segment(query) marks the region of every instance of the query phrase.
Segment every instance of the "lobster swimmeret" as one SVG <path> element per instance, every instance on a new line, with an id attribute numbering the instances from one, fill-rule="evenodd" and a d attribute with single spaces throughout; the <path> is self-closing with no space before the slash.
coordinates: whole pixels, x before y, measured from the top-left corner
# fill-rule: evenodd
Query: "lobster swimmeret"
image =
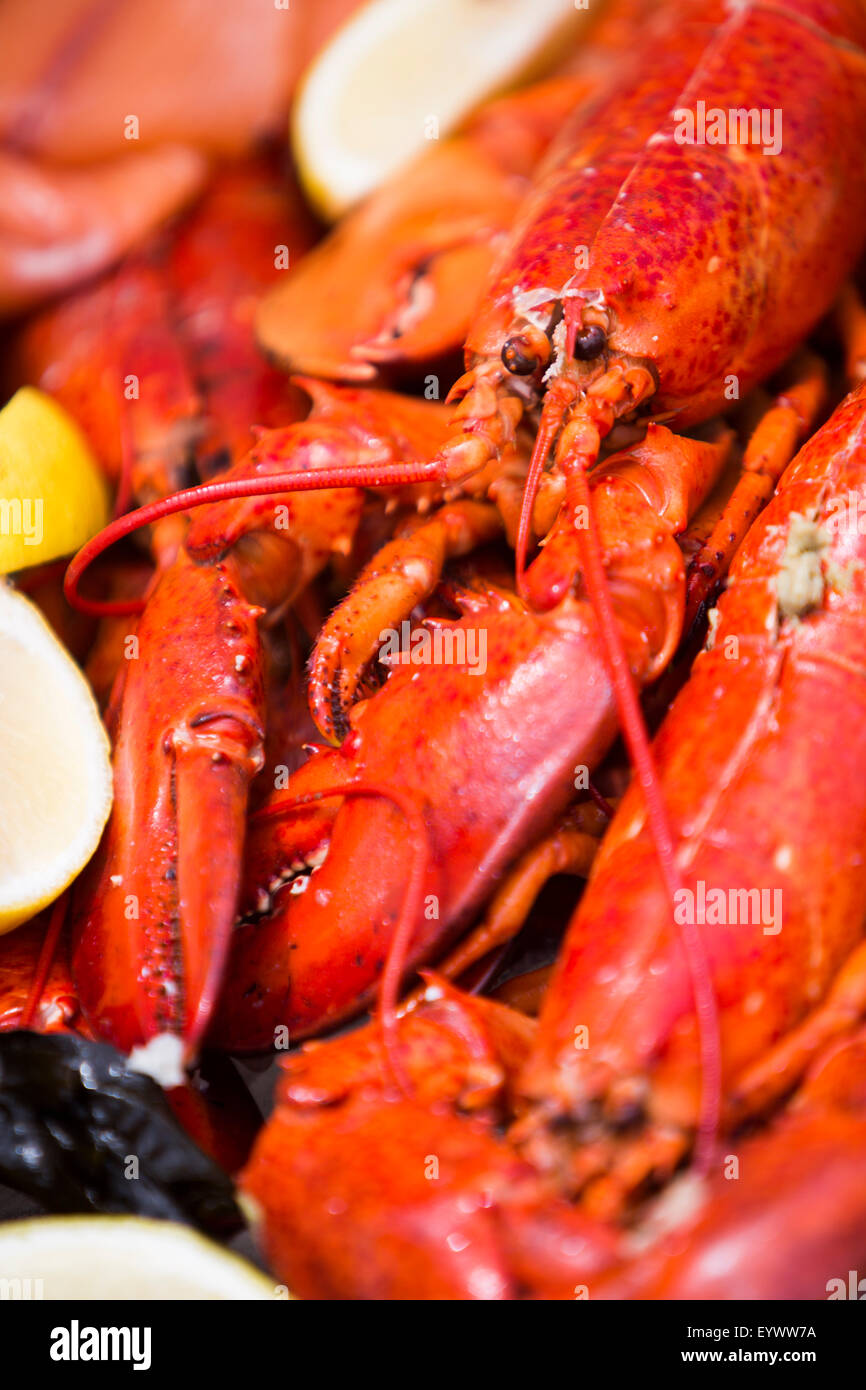
<path id="1" fill-rule="evenodd" d="M 396 1090 L 374 1026 L 286 1059 L 278 1109 L 259 1139 L 243 1183 L 263 1209 L 265 1248 L 276 1269 L 301 1295 L 333 1297 L 719 1297 L 735 1289 L 755 1297 L 815 1297 L 863 1251 L 862 1175 L 866 1146 L 861 1070 L 866 992 L 865 793 L 859 770 L 866 752 L 866 537 L 839 519 L 866 504 L 866 387 L 860 387 L 801 451 L 738 555 L 711 640 L 665 720 L 653 750 L 675 837 L 677 867 L 695 903 L 701 883 L 733 904 L 747 888 L 750 911 L 719 910 L 699 923 L 720 1005 L 725 1149 L 742 1164 L 742 1182 L 728 1181 L 720 1154 L 709 1179 L 677 1179 L 678 1218 L 640 1201 L 671 1177 L 694 1135 L 700 1062 L 690 983 L 638 788 L 629 791 L 611 827 L 572 925 L 537 1025 L 499 1005 L 465 996 L 430 976 L 426 1002 L 398 1024 L 398 1050 L 412 1086 L 407 1096 Z M 760 1134 L 738 1135 L 742 1122 L 771 1116 L 806 1074 L 804 1088 Z M 761 891 L 782 898 L 777 917 L 761 910 Z M 642 1232 L 641 1248 L 624 1226 L 624 1216 Z M 710 1256 L 724 1245 L 727 1255 L 717 1273 Z"/>

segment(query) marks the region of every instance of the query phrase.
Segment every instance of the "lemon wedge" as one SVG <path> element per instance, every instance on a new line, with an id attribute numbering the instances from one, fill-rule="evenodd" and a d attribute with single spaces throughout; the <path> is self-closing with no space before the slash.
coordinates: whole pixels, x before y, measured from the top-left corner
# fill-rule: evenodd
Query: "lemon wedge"
<path id="1" fill-rule="evenodd" d="M 55 899 L 79 872 L 96 848 L 112 802 L 112 780 L 109 743 L 89 687 L 83 675 L 45 621 L 36 606 L 0 580 L 0 933 L 12 929 Z"/>
<path id="2" fill-rule="evenodd" d="M 0 411 L 0 573 L 7 573 L 71 554 L 106 524 L 109 514 L 108 491 L 99 466 L 78 426 L 58 403 L 38 389 L 24 386 Z"/>
<path id="3" fill-rule="evenodd" d="M 8 1296 L 52 1300 L 274 1300 L 288 1295 L 250 1264 L 188 1228 L 171 1222 L 125 1216 L 77 1216 L 37 1218 L 0 1224 L 0 1286 Z"/>
<path id="4" fill-rule="evenodd" d="M 308 70 L 294 108 L 291 137 L 302 180 L 319 213 L 333 220 L 434 139 L 446 135 L 480 102 L 539 73 L 561 54 L 563 43 L 589 19 L 589 6 L 579 8 L 570 0 L 413 0 L 372 0 L 355 13 L 322 50 Z"/>

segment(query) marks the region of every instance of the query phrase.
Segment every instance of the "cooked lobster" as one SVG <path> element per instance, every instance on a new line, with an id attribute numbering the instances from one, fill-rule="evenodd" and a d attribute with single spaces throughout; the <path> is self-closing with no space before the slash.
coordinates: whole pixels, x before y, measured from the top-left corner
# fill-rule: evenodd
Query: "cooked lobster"
<path id="1" fill-rule="evenodd" d="M 862 1082 L 863 1015 L 866 1008 L 863 867 L 866 803 L 859 767 L 866 685 L 863 663 L 866 538 L 848 518 L 866 502 L 866 390 L 859 388 L 800 452 L 739 554 L 713 624 L 713 636 L 663 724 L 652 751 L 673 830 L 676 861 L 706 953 L 721 1024 L 722 1139 L 706 1176 L 674 1176 L 694 1145 L 701 1063 L 693 990 L 638 786 L 618 810 L 566 939 L 538 1021 L 429 978 L 425 1002 L 397 1022 L 394 1044 L 409 1085 L 397 1087 L 376 1025 L 286 1058 L 278 1108 L 259 1140 L 243 1182 L 262 1208 L 265 1249 L 280 1275 L 307 1297 L 458 1297 L 825 1297 L 829 1280 L 854 1265 L 863 1248 L 862 1165 L 866 1157 Z M 762 893 L 782 895 L 778 919 L 762 911 Z M 697 910 L 701 882 L 715 911 Z"/>

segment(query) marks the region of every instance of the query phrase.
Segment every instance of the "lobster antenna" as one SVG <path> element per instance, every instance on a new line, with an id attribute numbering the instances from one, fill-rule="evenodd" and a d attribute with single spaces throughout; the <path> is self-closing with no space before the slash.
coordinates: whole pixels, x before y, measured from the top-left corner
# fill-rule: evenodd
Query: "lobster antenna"
<path id="1" fill-rule="evenodd" d="M 428 837 L 422 813 L 409 796 L 400 791 L 372 781 L 336 785 L 299 796 L 280 797 L 255 811 L 250 818 L 253 823 L 279 818 L 327 799 L 372 796 L 388 800 L 403 814 L 410 831 L 411 863 L 405 894 L 396 926 L 387 953 L 379 993 L 378 1013 L 385 1056 L 397 1086 L 405 1094 L 411 1094 L 411 1085 L 400 1056 L 397 1031 L 399 994 L 416 925 L 420 917 L 429 857 Z"/>
<path id="2" fill-rule="evenodd" d="M 621 730 L 645 800 L 649 828 L 655 847 L 666 892 L 672 906 L 681 885 L 675 857 L 674 839 L 655 766 L 646 725 L 631 674 L 614 609 L 592 505 L 586 469 L 595 461 L 576 451 L 560 462 L 566 479 L 566 503 L 572 513 L 587 516 L 587 527 L 578 529 L 583 574 L 592 607 L 596 615 L 614 689 Z M 718 1007 L 705 945 L 695 923 L 678 924 L 690 977 L 698 1025 L 701 1072 L 700 1108 L 695 1151 L 695 1167 L 704 1174 L 709 1171 L 714 1155 L 720 1115 L 721 1071 Z"/>
<path id="3" fill-rule="evenodd" d="M 515 548 L 515 574 L 518 593 L 524 598 L 524 578 L 535 502 L 545 464 L 559 429 L 562 418 L 562 406 L 551 390 L 545 398 L 524 487 Z"/>
<path id="4" fill-rule="evenodd" d="M 69 563 L 64 580 L 64 595 L 68 603 L 77 610 L 96 617 L 123 616 L 142 612 L 142 600 L 100 600 L 89 598 L 79 592 L 80 581 L 89 566 L 112 545 L 143 527 L 170 515 L 214 502 L 246 497 L 275 495 L 284 492 L 309 491 L 351 487 L 372 487 L 441 481 L 440 469 L 435 460 L 413 464 L 400 463 L 384 464 L 363 469 L 350 465 L 314 470 L 292 470 L 266 477 L 223 479 L 187 488 L 117 517 L 81 548 Z"/>
<path id="5" fill-rule="evenodd" d="M 130 403 L 125 391 L 125 374 L 122 350 L 117 363 L 118 382 L 120 454 L 121 465 L 112 516 L 116 518 L 127 511 L 132 495 L 132 479 L 134 459 L 134 450 L 131 424 Z M 120 276 L 116 274 L 113 284 L 108 316 L 108 328 L 110 336 L 116 336 L 122 344 L 124 339 L 116 332 L 120 319 L 119 306 Z"/>
<path id="6" fill-rule="evenodd" d="M 611 820 L 614 814 L 614 808 L 610 803 L 603 795 L 598 788 L 591 777 L 588 780 L 588 789 L 591 799 L 608 821 Z"/>

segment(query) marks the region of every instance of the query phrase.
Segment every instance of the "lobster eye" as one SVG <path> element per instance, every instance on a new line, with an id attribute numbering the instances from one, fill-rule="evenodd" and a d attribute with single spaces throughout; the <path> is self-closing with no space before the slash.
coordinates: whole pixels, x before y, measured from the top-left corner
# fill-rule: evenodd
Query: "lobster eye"
<path id="1" fill-rule="evenodd" d="M 501 359 L 503 364 L 510 373 L 521 376 L 529 375 L 536 371 L 540 364 L 538 357 L 534 354 L 531 347 L 526 338 L 516 335 L 507 340 L 501 351 Z"/>
<path id="2" fill-rule="evenodd" d="M 607 341 L 605 331 L 598 325 L 593 324 L 582 329 L 576 336 L 574 350 L 574 354 L 577 359 L 586 361 L 591 360 L 599 356 L 605 348 Z"/>

